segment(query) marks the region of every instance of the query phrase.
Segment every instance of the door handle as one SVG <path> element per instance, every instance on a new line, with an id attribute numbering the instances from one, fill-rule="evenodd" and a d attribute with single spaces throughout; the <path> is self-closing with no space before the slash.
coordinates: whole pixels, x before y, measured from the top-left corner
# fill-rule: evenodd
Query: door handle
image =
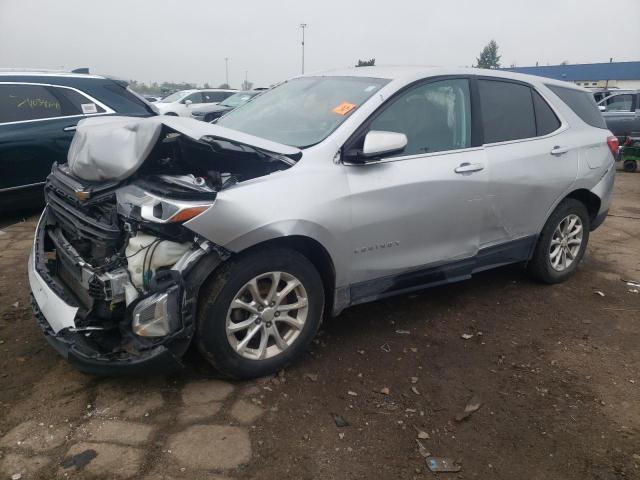
<path id="1" fill-rule="evenodd" d="M 467 162 L 461 164 L 453 170 L 457 173 L 467 173 L 471 172 L 480 171 L 484 169 L 484 165 L 481 163 L 476 163 L 472 164 Z"/>
<path id="2" fill-rule="evenodd" d="M 74 126 L 70 126 L 63 128 L 63 131 L 75 131 L 77 127 L 76 125 L 72 125 Z"/>
<path id="3" fill-rule="evenodd" d="M 566 147 L 554 146 L 551 151 L 550 153 L 553 155 L 558 156 L 568 152 L 570 149 Z"/>

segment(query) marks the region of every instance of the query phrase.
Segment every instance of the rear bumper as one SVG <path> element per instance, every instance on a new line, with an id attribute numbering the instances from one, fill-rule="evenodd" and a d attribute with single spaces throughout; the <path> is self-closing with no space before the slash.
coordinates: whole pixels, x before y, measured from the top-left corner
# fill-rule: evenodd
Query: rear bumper
<path id="1" fill-rule="evenodd" d="M 600 199 L 600 207 L 598 212 L 591 223 L 591 230 L 594 230 L 602 224 L 606 218 L 612 201 L 615 176 L 615 164 L 613 161 L 604 173 L 597 184 L 590 191 Z"/>

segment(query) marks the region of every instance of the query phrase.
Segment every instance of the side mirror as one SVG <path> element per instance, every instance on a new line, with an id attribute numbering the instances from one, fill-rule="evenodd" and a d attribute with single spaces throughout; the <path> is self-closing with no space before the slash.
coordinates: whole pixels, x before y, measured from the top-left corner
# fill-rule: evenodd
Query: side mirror
<path id="1" fill-rule="evenodd" d="M 403 133 L 383 131 L 369 131 L 365 137 L 362 152 L 362 156 L 366 158 L 370 158 L 401 151 L 405 148 L 408 142 L 407 136 Z"/>
<path id="2" fill-rule="evenodd" d="M 605 112 L 606 110 L 606 106 L 604 105 L 598 105 L 598 107 L 600 111 L 601 112 Z"/>
<path id="3" fill-rule="evenodd" d="M 184 102 L 187 107 L 189 106 L 193 103 L 192 100 L 186 99 L 188 100 L 184 100 L 186 101 Z"/>

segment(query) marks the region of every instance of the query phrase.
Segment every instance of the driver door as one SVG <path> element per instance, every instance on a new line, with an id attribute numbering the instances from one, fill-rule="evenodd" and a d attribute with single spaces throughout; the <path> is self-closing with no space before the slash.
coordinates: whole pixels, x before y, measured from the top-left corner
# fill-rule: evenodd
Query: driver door
<path id="1" fill-rule="evenodd" d="M 367 131 L 387 131 L 405 133 L 408 142 L 403 151 L 363 164 L 345 164 L 350 191 L 352 226 L 350 238 L 353 258 L 351 271 L 352 301 L 425 284 L 443 282 L 449 279 L 467 277 L 471 272 L 479 246 L 479 229 L 487 212 L 486 192 L 487 180 L 485 153 L 472 126 L 470 82 L 467 78 L 448 78 L 419 84 L 390 99 L 346 146 L 345 150 L 362 147 Z"/>

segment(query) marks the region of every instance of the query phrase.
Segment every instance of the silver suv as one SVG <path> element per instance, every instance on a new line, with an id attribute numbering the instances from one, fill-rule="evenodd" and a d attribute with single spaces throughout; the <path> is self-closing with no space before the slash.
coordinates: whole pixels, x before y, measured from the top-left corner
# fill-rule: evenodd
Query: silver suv
<path id="1" fill-rule="evenodd" d="M 480 271 L 511 263 L 524 263 L 534 277 L 549 284 L 564 281 L 575 272 L 585 252 L 590 231 L 602 224 L 611 201 L 617 140 L 609 133 L 590 93 L 567 83 L 512 73 L 469 69 L 381 68 L 372 67 L 303 76 L 286 81 L 224 116 L 216 125 L 175 117 L 85 119 L 79 124 L 65 165 L 55 165 L 45 187 L 48 205 L 39 223 L 29 264 L 29 276 L 37 319 L 50 343 L 81 370 L 98 373 L 129 372 L 147 373 L 177 366 L 193 340 L 206 359 L 226 375 L 242 378 L 261 376 L 277 371 L 304 351 L 316 333 L 324 314 L 335 315 L 350 306 L 434 285 L 463 280 Z"/>

